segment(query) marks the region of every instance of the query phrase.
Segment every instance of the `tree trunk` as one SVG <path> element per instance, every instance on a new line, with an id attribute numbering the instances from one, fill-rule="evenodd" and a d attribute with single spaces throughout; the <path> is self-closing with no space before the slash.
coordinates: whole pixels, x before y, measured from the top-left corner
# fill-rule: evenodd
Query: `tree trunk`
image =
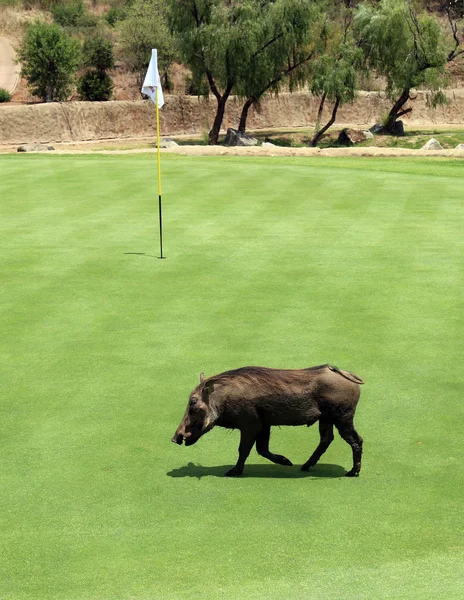
<path id="1" fill-rule="evenodd" d="M 53 101 L 53 87 L 50 85 L 48 85 L 46 91 L 46 93 L 45 102 L 49 103 Z"/>
<path id="2" fill-rule="evenodd" d="M 256 99 L 255 97 L 251 97 L 246 100 L 246 101 L 243 106 L 240 118 L 239 127 L 238 129 L 240 133 L 246 134 L 246 125 L 248 113 L 249 109 L 255 101 Z"/>
<path id="3" fill-rule="evenodd" d="M 340 105 L 340 99 L 337 97 L 333 108 L 331 118 L 326 124 L 320 131 L 316 132 L 311 141 L 310 146 L 315 147 L 322 136 L 334 123 L 336 119 L 337 112 Z"/>
<path id="4" fill-rule="evenodd" d="M 208 136 L 210 145 L 215 145 L 218 143 L 218 139 L 224 115 L 226 103 L 230 95 L 233 85 L 234 84 L 229 83 L 223 95 L 216 93 L 217 89 L 213 90 L 217 100 L 218 105 L 215 118 L 211 129 Z"/>
<path id="5" fill-rule="evenodd" d="M 326 97 L 326 93 L 324 93 L 321 98 L 318 110 L 318 112 L 316 120 L 314 132 L 314 137 L 318 133 L 321 121 L 323 109 L 325 102 Z"/>
<path id="6" fill-rule="evenodd" d="M 386 133 L 392 134 L 394 131 L 394 125 L 399 117 L 412 111 L 413 108 L 403 109 L 403 107 L 409 99 L 410 89 L 408 88 L 403 90 L 400 96 L 393 106 L 388 115 L 386 123 L 384 124 L 383 131 Z"/>

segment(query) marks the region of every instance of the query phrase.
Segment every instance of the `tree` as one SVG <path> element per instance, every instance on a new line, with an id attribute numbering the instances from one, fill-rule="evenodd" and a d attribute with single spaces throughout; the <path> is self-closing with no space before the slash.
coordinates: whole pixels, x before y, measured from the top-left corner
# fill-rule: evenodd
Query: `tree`
<path id="1" fill-rule="evenodd" d="M 412 5 L 405 0 L 381 0 L 377 6 L 366 4 L 360 6 L 355 17 L 355 23 L 360 46 L 364 52 L 367 65 L 387 79 L 387 95 L 394 103 L 384 123 L 384 132 L 393 133 L 395 129 L 395 122 L 402 116 L 412 111 L 412 108 L 405 108 L 412 88 L 424 88 L 430 92 L 432 106 L 446 101 L 441 89 L 445 82 L 445 67 L 448 57 L 438 21 L 430 15 L 418 15 Z"/>
<path id="2" fill-rule="evenodd" d="M 227 101 L 238 78 L 239 67 L 248 38 L 247 32 L 243 29 L 243 22 L 249 12 L 250 2 L 236 3 L 217 0 L 167 0 L 169 23 L 174 33 L 183 60 L 192 72 L 192 86 L 199 90 L 209 89 L 217 101 L 216 115 L 209 136 L 209 144 L 217 143 Z M 208 88 L 204 84 L 206 79 Z"/>
<path id="3" fill-rule="evenodd" d="M 79 95 L 86 100 L 93 101 L 105 101 L 111 98 L 113 91 L 113 82 L 106 70 L 114 68 L 114 57 L 113 46 L 111 41 L 101 36 L 94 36 L 85 40 L 82 50 L 82 65 L 88 68 L 79 81 Z"/>
<path id="4" fill-rule="evenodd" d="M 67 36 L 60 26 L 37 21 L 28 27 L 18 54 L 22 67 L 22 72 L 28 82 L 33 94 L 48 102 L 65 100 L 69 96 L 80 60 L 80 45 L 78 41 Z"/>
<path id="5" fill-rule="evenodd" d="M 314 134 L 311 140 L 311 146 L 315 146 L 324 134 L 335 122 L 338 110 L 343 104 L 353 102 L 356 97 L 358 73 L 362 67 L 363 54 L 352 38 L 350 30 L 351 22 L 351 14 L 346 12 L 343 27 L 338 24 L 328 26 L 325 33 L 326 43 L 324 51 L 312 61 L 311 66 L 310 89 L 311 93 L 320 99 Z M 326 101 L 333 103 L 332 113 L 327 123 L 320 129 L 320 124 L 324 107 Z"/>
<path id="6" fill-rule="evenodd" d="M 120 54 L 123 61 L 132 72 L 136 73 L 139 86 L 141 88 L 150 59 L 152 48 L 157 48 L 160 76 L 164 79 L 165 87 L 168 87 L 168 70 L 176 56 L 173 37 L 167 25 L 165 0 L 135 0 L 128 10 L 126 18 L 118 24 L 120 32 Z"/>
<path id="7" fill-rule="evenodd" d="M 297 71 L 311 59 L 314 53 L 313 30 L 321 11 L 313 0 L 276 0 L 276 2 L 252 2 L 254 14 L 250 20 L 251 24 L 248 34 L 249 48 L 248 55 L 242 63 L 242 68 L 236 88 L 236 93 L 245 99 L 239 123 L 239 131 L 245 133 L 249 108 L 258 101 L 269 90 L 277 91 L 284 80 L 291 76 L 293 84 L 302 82 L 305 77 L 296 77 Z"/>

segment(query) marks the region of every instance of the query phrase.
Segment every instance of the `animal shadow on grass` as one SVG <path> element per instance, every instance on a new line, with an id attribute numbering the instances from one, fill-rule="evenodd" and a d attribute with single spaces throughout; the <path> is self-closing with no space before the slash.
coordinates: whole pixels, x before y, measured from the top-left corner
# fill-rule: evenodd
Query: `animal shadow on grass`
<path id="1" fill-rule="evenodd" d="M 242 477 L 261 478 L 286 478 L 290 479 L 303 478 L 341 478 L 345 476 L 346 471 L 342 466 L 331 464 L 319 464 L 311 468 L 308 472 L 304 472 L 297 468 L 291 468 L 278 466 L 271 464 L 251 464 L 246 466 Z M 209 467 L 194 464 L 190 462 L 185 466 L 168 472 L 167 475 L 174 478 L 181 477 L 194 477 L 200 479 L 207 476 L 224 477 L 225 473 L 230 469 L 232 465 L 225 465 Z"/>

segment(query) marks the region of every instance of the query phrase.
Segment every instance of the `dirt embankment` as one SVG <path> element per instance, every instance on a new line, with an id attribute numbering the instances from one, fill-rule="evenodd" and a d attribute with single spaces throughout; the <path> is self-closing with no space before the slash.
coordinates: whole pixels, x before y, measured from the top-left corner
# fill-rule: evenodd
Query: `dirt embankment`
<path id="1" fill-rule="evenodd" d="M 31 142 L 62 142 L 147 137 L 155 135 L 155 107 L 150 101 L 76 102 L 11 106 L 6 105 L 0 106 L 0 144 L 7 145 Z M 259 107 L 250 111 L 248 129 L 286 128 L 312 126 L 317 109 L 317 99 L 306 93 L 282 94 L 278 96 L 269 96 L 262 101 Z M 215 99 L 205 100 L 187 96 L 166 96 L 166 104 L 160 112 L 162 135 L 207 134 L 215 114 Z M 407 125 L 464 125 L 464 90 L 449 90 L 447 94 L 449 103 L 434 110 L 427 106 L 425 93 L 419 92 L 412 104 L 413 112 L 407 121 Z M 391 102 L 382 94 L 374 92 L 362 92 L 354 104 L 345 106 L 339 111 L 338 122 L 367 127 L 379 120 L 390 109 Z M 237 126 L 242 104 L 238 98 L 230 98 L 223 125 L 224 129 Z M 328 107 L 326 118 L 332 107 Z"/>

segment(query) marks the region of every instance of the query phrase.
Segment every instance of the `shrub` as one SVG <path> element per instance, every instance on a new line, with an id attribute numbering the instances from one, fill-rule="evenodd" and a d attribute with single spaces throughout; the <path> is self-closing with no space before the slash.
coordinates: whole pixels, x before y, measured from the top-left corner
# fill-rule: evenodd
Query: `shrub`
<path id="1" fill-rule="evenodd" d="M 111 41 L 101 36 L 95 36 L 86 39 L 83 46 L 82 53 L 83 66 L 94 68 L 100 71 L 105 71 L 114 67 L 114 57 L 113 46 Z"/>
<path id="2" fill-rule="evenodd" d="M 93 101 L 106 101 L 111 98 L 113 91 L 113 83 L 111 77 L 105 72 L 92 69 L 86 72 L 80 79 L 78 88 L 80 97 L 84 100 Z"/>
<path id="3" fill-rule="evenodd" d="M 33 94 L 48 102 L 65 100 L 70 93 L 76 71 L 80 61 L 80 46 L 79 42 L 69 37 L 59 25 L 44 23 L 37 21 L 28 27 L 18 54 L 22 67 L 22 72 L 27 80 Z"/>
<path id="4" fill-rule="evenodd" d="M 6 89 L 2 88 L 0 88 L 0 103 L 7 102 L 11 101 L 12 96 L 11 95 Z"/>
<path id="5" fill-rule="evenodd" d="M 111 7 L 105 15 L 104 18 L 110 27 L 114 27 L 116 23 L 125 19 L 127 15 L 127 11 L 125 7 Z"/>
<path id="6" fill-rule="evenodd" d="M 84 15 L 85 13 L 85 8 L 82 0 L 71 0 L 73 1 L 58 4 L 52 8 L 53 17 L 55 22 L 64 27 L 76 27 Z"/>

